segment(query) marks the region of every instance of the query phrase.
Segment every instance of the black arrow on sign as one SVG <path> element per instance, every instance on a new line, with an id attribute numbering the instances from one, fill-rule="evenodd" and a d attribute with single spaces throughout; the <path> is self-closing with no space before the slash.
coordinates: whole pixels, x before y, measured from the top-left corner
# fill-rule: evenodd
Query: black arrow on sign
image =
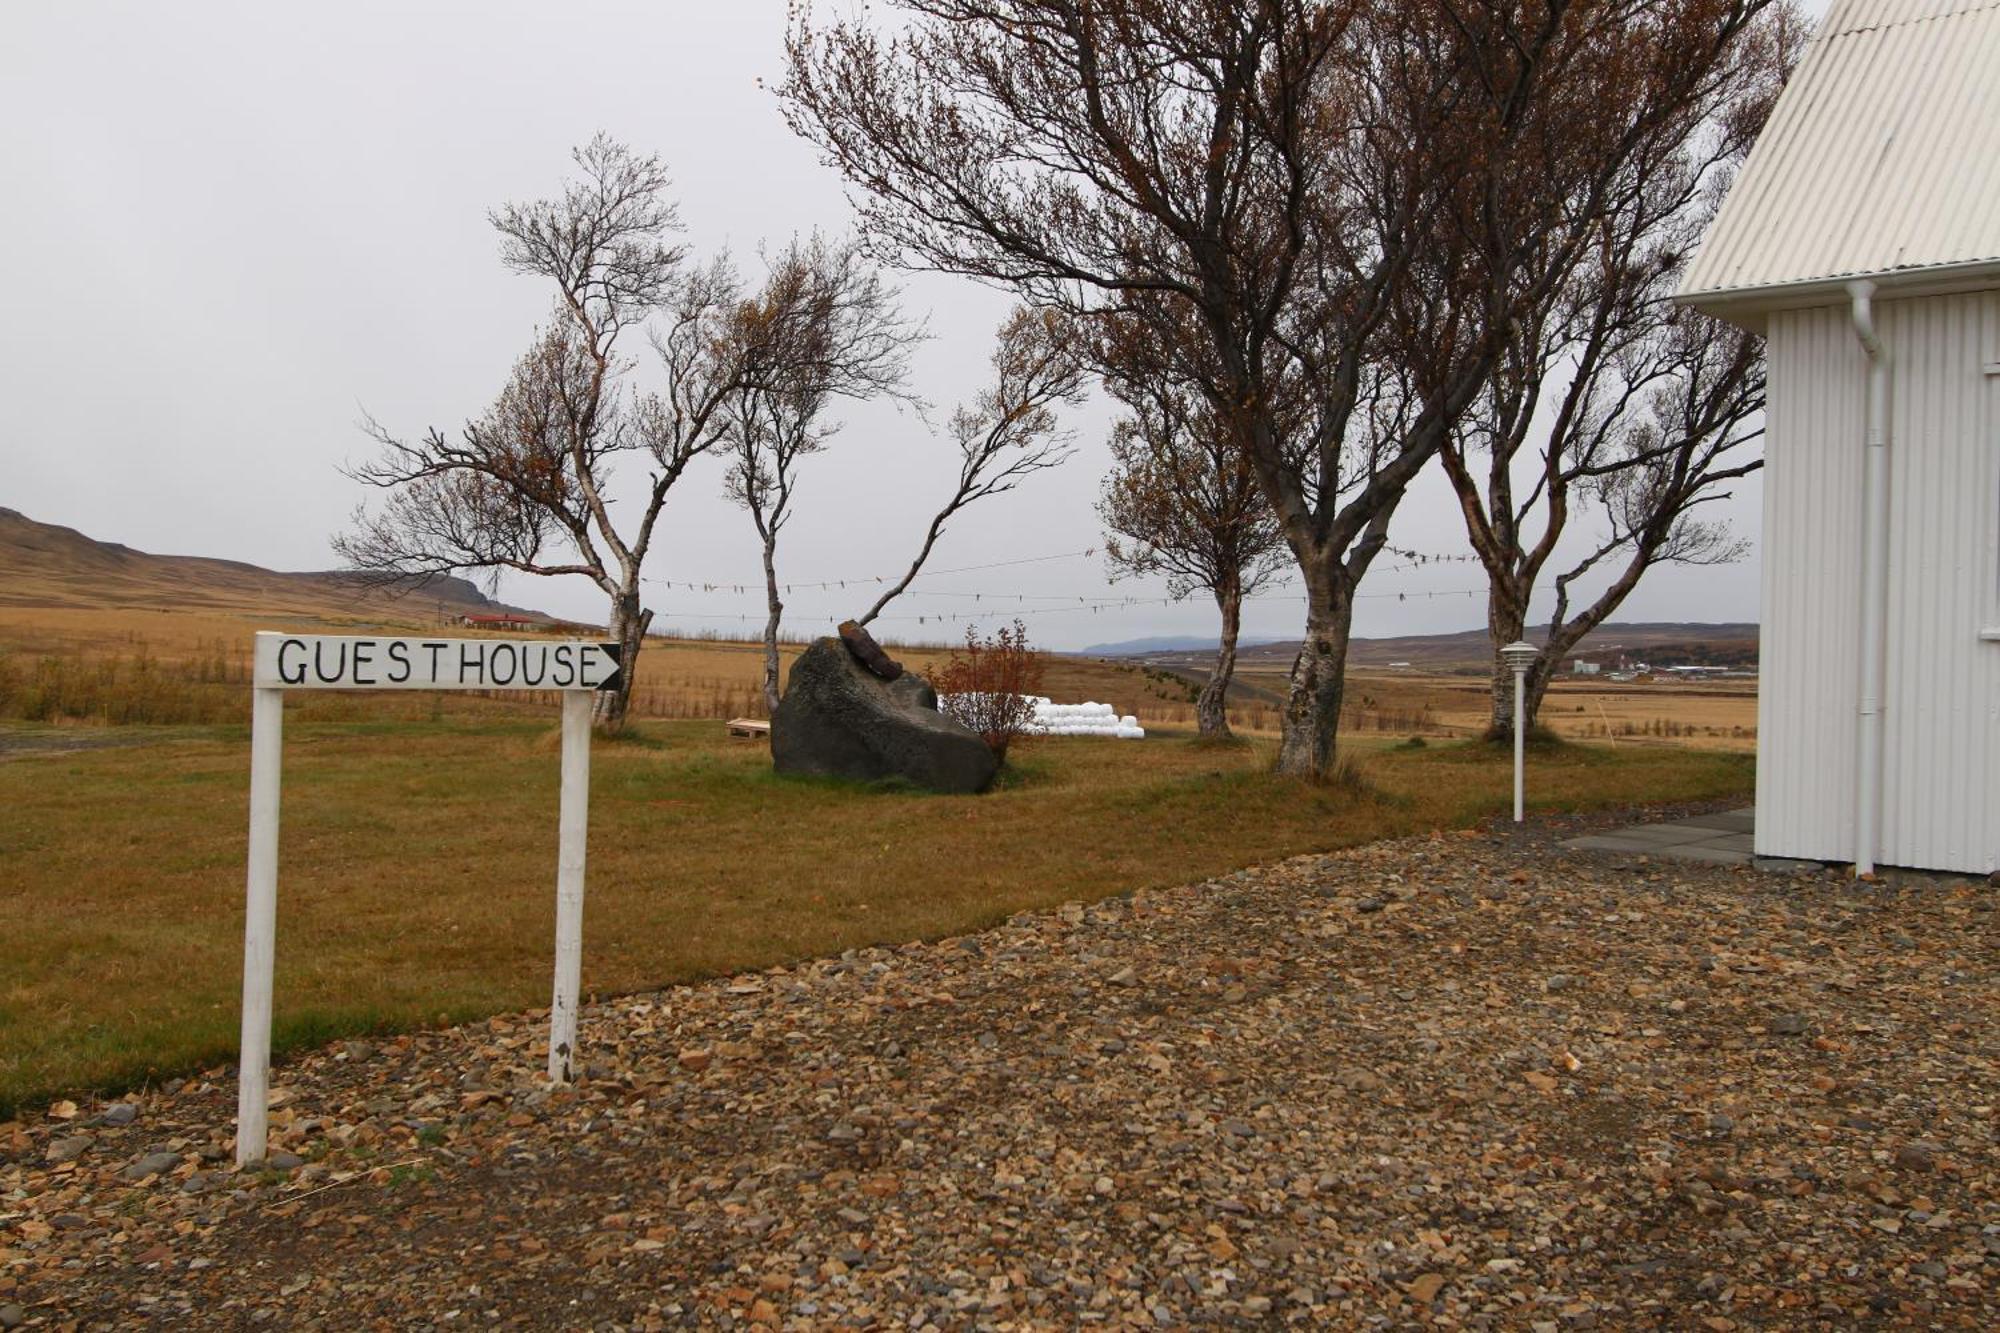
<path id="1" fill-rule="evenodd" d="M 596 689 L 601 692 L 615 689 L 622 666 L 622 644 L 616 643 L 600 642 L 597 646 L 613 660 L 614 668 L 611 674 L 598 682 Z"/>

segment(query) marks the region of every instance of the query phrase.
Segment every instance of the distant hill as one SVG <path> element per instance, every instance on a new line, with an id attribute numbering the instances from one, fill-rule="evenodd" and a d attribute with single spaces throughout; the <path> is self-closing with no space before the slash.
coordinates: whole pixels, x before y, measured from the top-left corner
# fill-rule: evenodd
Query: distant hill
<path id="1" fill-rule="evenodd" d="M 1679 664 L 1754 666 L 1757 660 L 1759 629 L 1757 624 L 1680 622 L 1638 623 L 1611 622 L 1589 635 L 1571 655 L 1612 665 L 1622 657 L 1660 665 Z M 1348 661 L 1352 665 L 1382 667 L 1398 663 L 1429 671 L 1485 671 L 1492 660 L 1492 648 L 1485 628 L 1452 633 L 1352 639 Z M 1085 650 L 1088 655 L 1134 657 L 1155 665 L 1205 668 L 1217 647 L 1217 640 L 1183 636 L 1172 639 L 1131 641 L 1129 645 L 1108 645 Z M 1298 649 L 1298 641 L 1271 640 L 1240 647 L 1239 666 L 1244 669 L 1268 670 L 1288 668 Z M 1530 641 L 1545 637 L 1539 630 L 1529 630 Z M 1169 645 L 1156 648 L 1143 646 L 1155 642 Z"/>
<path id="2" fill-rule="evenodd" d="M 437 577 L 406 593 L 370 588 L 351 574 L 337 571 L 280 572 L 237 561 L 191 556 L 157 555 L 94 539 L 72 528 L 38 522 L 12 509 L 0 509 L 0 606 L 24 608 L 111 609 L 163 607 L 267 614 L 362 615 L 392 611 L 402 617 L 512 614 L 531 621 L 552 622 L 545 613 L 499 604 L 463 578 Z"/>
<path id="3" fill-rule="evenodd" d="M 1184 635 L 1145 638 L 1095 645 L 1079 650 L 1077 655 L 1109 657 L 1142 655 L 1166 652 L 1205 652 L 1213 654 L 1220 645 L 1215 637 L 1188 636 Z M 1239 649 L 1273 641 L 1244 639 L 1240 641 Z"/>

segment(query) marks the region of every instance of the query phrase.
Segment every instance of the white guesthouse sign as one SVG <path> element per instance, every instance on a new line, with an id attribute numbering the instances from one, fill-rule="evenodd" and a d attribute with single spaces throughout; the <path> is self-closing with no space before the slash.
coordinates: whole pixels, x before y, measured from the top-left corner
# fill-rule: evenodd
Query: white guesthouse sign
<path id="1" fill-rule="evenodd" d="M 239 1094 L 236 1157 L 239 1165 L 263 1160 L 268 1141 L 268 1081 L 273 992 L 283 693 L 293 689 L 543 690 L 563 693 L 554 995 L 551 1010 L 548 1070 L 551 1080 L 569 1082 L 575 1067 L 587 826 L 591 693 L 615 687 L 621 666 L 619 645 L 592 641 L 300 635 L 260 631 L 254 644 L 252 758 Z"/>
<path id="2" fill-rule="evenodd" d="M 393 638 L 361 636 L 257 634 L 253 680 L 258 688 L 546 690 L 598 690 L 614 685 L 619 668 L 619 645 L 584 641 Z"/>

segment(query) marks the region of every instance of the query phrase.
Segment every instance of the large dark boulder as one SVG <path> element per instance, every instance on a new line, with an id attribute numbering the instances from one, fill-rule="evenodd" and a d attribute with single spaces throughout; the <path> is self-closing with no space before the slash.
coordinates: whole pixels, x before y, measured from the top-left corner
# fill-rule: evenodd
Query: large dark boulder
<path id="1" fill-rule="evenodd" d="M 870 672 L 838 638 L 824 637 L 813 643 L 792 666 L 785 693 L 771 723 L 771 748 L 778 772 L 834 776 L 863 781 L 897 778 L 940 792 L 969 793 L 982 791 L 991 783 L 999 762 L 979 735 L 937 711 L 937 693 L 922 678 L 908 673 L 886 682 Z"/>

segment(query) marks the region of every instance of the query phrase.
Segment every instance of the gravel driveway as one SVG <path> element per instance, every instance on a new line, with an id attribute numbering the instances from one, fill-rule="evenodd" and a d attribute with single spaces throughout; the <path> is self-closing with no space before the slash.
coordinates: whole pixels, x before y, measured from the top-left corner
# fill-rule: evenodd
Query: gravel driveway
<path id="1" fill-rule="evenodd" d="M 603 1003 L 584 1016 L 591 1077 L 579 1091 L 552 1094 L 539 1082 L 541 1014 L 376 1043 L 344 1043 L 280 1069 L 279 1147 L 306 1164 L 241 1176 L 227 1168 L 233 1084 L 223 1071 L 113 1107 L 66 1107 L 0 1131 L 0 1323 L 172 1321 L 204 1326 L 949 1328 L 1436 1325 L 1552 1329 L 2000 1326 L 2000 1206 L 1995 1104 L 2000 1101 L 2000 889 L 1929 880 L 1893 888 L 1557 851 L 1565 828 L 1399 841 L 1011 921 L 981 935 L 880 950 Z"/>

